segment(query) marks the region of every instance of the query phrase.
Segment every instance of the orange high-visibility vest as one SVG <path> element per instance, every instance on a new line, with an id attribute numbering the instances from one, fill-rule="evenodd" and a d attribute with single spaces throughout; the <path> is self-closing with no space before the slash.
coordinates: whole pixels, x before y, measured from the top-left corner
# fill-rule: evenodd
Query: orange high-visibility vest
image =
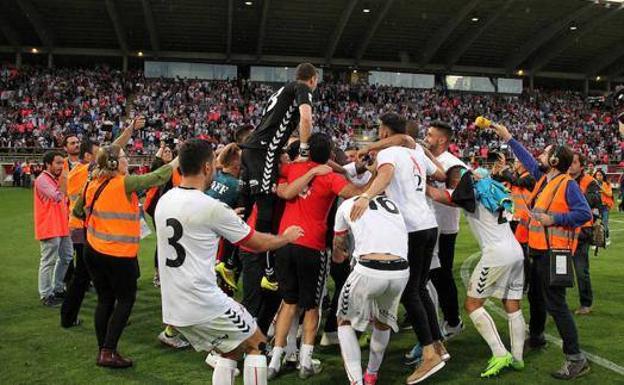
<path id="1" fill-rule="evenodd" d="M 76 203 L 81 194 L 88 177 L 88 173 L 89 163 L 85 164 L 79 164 L 72 168 L 68 175 L 67 192 L 69 200 L 69 228 L 72 230 L 84 228 L 84 221 L 74 216 L 72 213 Z"/>
<path id="2" fill-rule="evenodd" d="M 172 181 L 172 186 L 175 187 L 179 186 L 181 182 L 181 175 L 179 171 L 179 168 L 175 168 L 172 173 L 171 179 Z"/>
<path id="3" fill-rule="evenodd" d="M 610 209 L 614 206 L 614 201 L 612 187 L 610 183 L 606 181 L 603 181 L 602 188 L 605 191 L 601 191 L 601 196 L 603 205 L 604 205 Z"/>
<path id="4" fill-rule="evenodd" d="M 583 174 L 581 178 L 578 183 L 583 194 L 584 195 L 587 193 L 589 186 L 595 179 L 587 174 Z M 593 215 L 592 218 L 581 226 L 583 228 L 587 228 L 592 227 L 593 223 Z"/>
<path id="5" fill-rule="evenodd" d="M 34 193 L 34 221 L 35 237 L 38 241 L 56 237 L 69 236 L 68 218 L 68 208 L 67 199 L 65 198 L 58 202 L 40 196 L 35 180 Z M 43 171 L 36 180 L 43 178 L 49 178 L 54 184 L 58 186 L 59 181 L 46 171 Z"/>
<path id="6" fill-rule="evenodd" d="M 555 177 L 550 182 L 546 182 L 546 175 L 542 176 L 536 185 L 531 197 L 531 200 L 534 204 L 532 209 L 534 213 L 545 213 L 550 215 L 557 214 L 565 214 L 569 213 L 569 208 L 565 197 L 568 184 L 573 181 L 569 175 L 562 174 Z M 545 251 L 551 249 L 569 249 L 574 253 L 577 246 L 580 227 L 574 228 L 553 225 L 548 227 L 549 238 L 547 243 L 545 229 L 535 218 L 531 217 L 529 225 L 529 247 L 534 250 Z M 539 193 L 541 186 L 545 183 L 547 183 L 543 190 Z"/>
<path id="7" fill-rule="evenodd" d="M 140 238 L 140 224 L 139 201 L 137 195 L 133 192 L 129 201 L 125 191 L 125 177 L 120 175 L 111 179 L 107 186 L 103 190 L 93 206 L 94 195 L 104 180 L 97 180 L 89 182 L 86 192 L 85 206 L 87 234 L 87 241 L 94 250 L 106 255 L 124 258 L 135 258 L 138 254 Z"/>
<path id="8" fill-rule="evenodd" d="M 511 194 L 514 204 L 514 213 L 513 220 L 518 222 L 515 233 L 516 240 L 521 243 L 527 243 L 529 235 L 529 227 L 530 215 L 527 203 L 530 201 L 531 193 L 529 189 L 519 187 L 515 185 L 511 187 Z M 524 172 L 519 178 L 524 178 L 529 174 L 528 172 Z"/>

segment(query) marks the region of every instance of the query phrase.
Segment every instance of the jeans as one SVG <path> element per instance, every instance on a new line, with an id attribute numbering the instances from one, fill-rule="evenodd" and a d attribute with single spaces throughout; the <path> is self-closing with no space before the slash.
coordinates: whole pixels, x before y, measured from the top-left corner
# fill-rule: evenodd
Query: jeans
<path id="1" fill-rule="evenodd" d="M 97 292 L 98 300 L 94 317 L 97 340 L 100 349 L 104 348 L 116 350 L 119 339 L 126 325 L 136 298 L 138 272 L 138 262 L 136 258 L 119 258 L 99 253 L 86 244 L 84 256 L 90 274 Z"/>
<path id="2" fill-rule="evenodd" d="M 51 238 L 40 241 L 41 258 L 39 267 L 38 282 L 39 294 L 42 299 L 52 295 L 56 292 L 64 292 L 64 279 L 67 269 L 73 258 L 73 248 L 71 240 L 69 236 Z"/>
<path id="3" fill-rule="evenodd" d="M 458 297 L 457 287 L 453 275 L 454 253 L 457 234 L 440 234 L 438 239 L 438 255 L 441 267 L 430 272 L 430 278 L 437 292 L 440 305 L 445 319 L 450 326 L 456 326 L 460 323 Z"/>
<path id="4" fill-rule="evenodd" d="M 529 335 L 532 340 L 543 340 L 546 320 L 547 311 L 552 316 L 561 338 L 563 342 L 563 351 L 568 360 L 575 361 L 585 360 L 585 356 L 580 350 L 578 339 L 578 333 L 574 319 L 567 305 L 566 298 L 566 288 L 562 287 L 554 287 L 549 285 L 550 275 L 550 263 L 549 258 L 546 254 L 531 250 L 530 254 L 531 260 L 531 273 L 528 297 L 530 305 Z"/>
<path id="5" fill-rule="evenodd" d="M 579 241 L 575 254 L 573 258 L 579 294 L 580 304 L 584 307 L 592 307 L 593 297 L 591 281 L 589 269 L 589 251 L 590 247 L 589 240 L 584 241 Z"/>
<path id="6" fill-rule="evenodd" d="M 601 213 L 602 221 L 604 225 L 605 229 L 605 234 L 606 238 L 609 238 L 609 208 L 607 207 L 605 207 L 601 209 Z"/>
<path id="7" fill-rule="evenodd" d="M 428 291 L 427 285 L 432 256 L 437 238 L 437 228 L 424 230 L 408 233 L 408 259 L 410 270 L 409 275 L 409 279 L 402 295 L 401 301 L 405 308 L 409 320 L 420 343 L 424 347 L 442 339 L 437 319 L 437 313 Z"/>

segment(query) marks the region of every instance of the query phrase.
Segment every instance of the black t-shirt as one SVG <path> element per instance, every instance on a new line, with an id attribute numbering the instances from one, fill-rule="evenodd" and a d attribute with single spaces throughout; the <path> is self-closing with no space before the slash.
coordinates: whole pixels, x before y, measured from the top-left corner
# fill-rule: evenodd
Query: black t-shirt
<path id="1" fill-rule="evenodd" d="M 299 106 L 306 104 L 312 106 L 312 92 L 307 85 L 296 81 L 287 84 L 281 88 L 271 96 L 263 114 L 262 119 L 260 123 L 245 142 L 244 147 L 262 149 L 269 149 L 270 145 L 274 149 L 283 147 L 288 139 L 296 128 L 299 122 Z"/>

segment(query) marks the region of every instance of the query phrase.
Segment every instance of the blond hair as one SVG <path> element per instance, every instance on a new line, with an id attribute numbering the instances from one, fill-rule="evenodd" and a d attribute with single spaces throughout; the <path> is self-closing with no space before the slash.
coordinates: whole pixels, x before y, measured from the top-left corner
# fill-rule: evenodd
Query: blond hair
<path id="1" fill-rule="evenodd" d="M 102 147 L 98 151 L 96 158 L 97 167 L 94 171 L 93 176 L 98 179 L 110 179 L 118 175 L 119 159 L 121 151 L 121 146 L 114 144 Z"/>

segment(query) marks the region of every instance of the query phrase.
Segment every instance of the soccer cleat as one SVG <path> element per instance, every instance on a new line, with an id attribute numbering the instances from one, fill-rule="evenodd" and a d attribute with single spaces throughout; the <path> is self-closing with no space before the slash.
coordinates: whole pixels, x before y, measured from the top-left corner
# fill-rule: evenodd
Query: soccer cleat
<path id="1" fill-rule="evenodd" d="M 363 378 L 363 384 L 366 385 L 376 385 L 378 378 L 378 374 L 376 373 L 371 373 L 367 370 L 364 375 Z"/>
<path id="2" fill-rule="evenodd" d="M 400 329 L 403 330 L 409 330 L 413 329 L 413 327 L 407 315 L 405 315 L 402 320 L 400 324 Z"/>
<path id="3" fill-rule="evenodd" d="M 261 281 L 261 288 L 271 291 L 277 291 L 279 286 L 277 282 L 272 282 L 265 276 L 264 275 Z"/>
<path id="4" fill-rule="evenodd" d="M 175 349 L 182 349 L 190 346 L 190 343 L 183 338 L 179 333 L 172 336 L 167 335 L 167 329 L 166 329 L 160 333 L 158 337 L 159 341 L 164 344 Z"/>
<path id="5" fill-rule="evenodd" d="M 320 346 L 326 346 L 339 345 L 339 342 L 337 332 L 324 332 L 321 339 L 320 344 Z"/>
<path id="6" fill-rule="evenodd" d="M 517 371 L 521 371 L 524 370 L 525 366 L 524 362 L 523 360 L 519 360 L 513 359 L 511 365 L 512 368 Z"/>
<path id="7" fill-rule="evenodd" d="M 236 290 L 237 286 L 235 276 L 235 271 L 231 270 L 226 267 L 224 262 L 219 262 L 215 267 L 215 272 L 220 275 L 223 280 L 228 286 L 232 288 L 232 290 Z"/>
<path id="8" fill-rule="evenodd" d="M 588 361 L 585 359 L 580 361 L 572 361 L 566 360 L 563 365 L 558 371 L 551 374 L 554 378 L 562 380 L 571 380 L 585 375 L 590 372 L 590 367 Z"/>
<path id="9" fill-rule="evenodd" d="M 410 351 L 409 353 L 405 354 L 405 362 L 404 360 L 405 365 L 411 366 L 419 364 L 422 360 L 422 355 L 423 353 L 421 345 L 418 342 Z"/>
<path id="10" fill-rule="evenodd" d="M 587 315 L 591 314 L 592 310 L 591 307 L 583 306 L 581 306 L 575 311 L 575 315 Z"/>
<path id="11" fill-rule="evenodd" d="M 423 360 L 422 362 L 406 380 L 406 384 L 410 385 L 422 382 L 436 373 L 442 369 L 446 364 L 439 356 L 435 356 L 433 359 Z"/>
<path id="12" fill-rule="evenodd" d="M 297 369 L 298 369 L 299 363 L 299 358 L 298 351 L 295 351 L 285 355 L 282 361 L 282 365 L 284 368 Z M 313 361 L 317 361 L 315 360 L 313 359 Z"/>
<path id="13" fill-rule="evenodd" d="M 218 360 L 220 356 L 216 353 L 212 351 L 211 352 L 210 351 L 206 357 L 205 362 L 208 366 L 209 366 L 214 370 L 217 364 Z M 240 370 L 236 367 L 234 373 L 235 377 L 240 375 Z"/>
<path id="14" fill-rule="evenodd" d="M 489 360 L 486 368 L 481 374 L 481 378 L 487 378 L 491 377 L 496 376 L 504 369 L 511 366 L 513 359 L 512 355 L 508 352 L 506 355 L 499 357 L 493 357 Z"/>
<path id="15" fill-rule="evenodd" d="M 318 360 L 318 364 L 316 364 L 313 359 L 312 366 L 310 367 L 300 366 L 299 369 L 299 378 L 303 380 L 305 380 L 315 375 L 319 374 L 322 370 L 322 366 Z"/>
<path id="16" fill-rule="evenodd" d="M 458 336 L 464 329 L 464 325 L 460 318 L 459 324 L 455 326 L 450 326 L 447 321 L 444 321 L 444 322 L 441 328 L 441 332 L 444 339 L 445 340 L 447 341 Z"/>

